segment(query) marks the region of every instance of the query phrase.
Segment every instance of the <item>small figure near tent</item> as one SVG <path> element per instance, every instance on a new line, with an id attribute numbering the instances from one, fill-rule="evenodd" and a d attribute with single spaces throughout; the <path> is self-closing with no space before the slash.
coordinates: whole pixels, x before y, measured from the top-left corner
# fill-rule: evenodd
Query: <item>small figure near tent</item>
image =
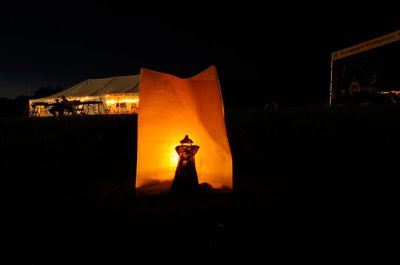
<path id="1" fill-rule="evenodd" d="M 72 114 L 70 115 L 74 114 L 74 108 L 69 101 L 65 96 L 62 96 L 62 100 L 61 102 L 63 105 L 64 110 L 63 111 L 63 115 L 64 113 L 65 111 L 66 113 L 67 114 Z"/>
<path id="2" fill-rule="evenodd" d="M 197 173 L 195 165 L 195 155 L 200 147 L 196 145 L 193 145 L 193 141 L 186 135 L 183 140 L 180 141 L 181 145 L 176 147 L 175 149 L 179 156 L 178 164 L 175 173 L 175 175 L 172 186 L 169 192 L 170 195 L 179 196 L 193 196 L 199 194 L 200 190 Z"/>
<path id="3" fill-rule="evenodd" d="M 62 116 L 64 112 L 65 109 L 63 105 L 59 100 L 60 99 L 55 99 L 55 103 L 53 104 L 52 108 L 49 109 L 49 112 L 54 116 Z"/>

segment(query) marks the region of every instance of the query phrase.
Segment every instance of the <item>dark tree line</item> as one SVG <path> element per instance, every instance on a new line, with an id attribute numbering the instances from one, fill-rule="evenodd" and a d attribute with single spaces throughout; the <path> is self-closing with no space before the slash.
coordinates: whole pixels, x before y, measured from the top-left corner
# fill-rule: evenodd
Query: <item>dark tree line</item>
<path id="1" fill-rule="evenodd" d="M 15 117 L 28 116 L 28 104 L 30 99 L 40 98 L 49 96 L 59 92 L 64 89 L 59 85 L 55 87 L 49 86 L 44 86 L 37 89 L 33 94 L 33 96 L 20 95 L 13 99 L 9 99 L 4 97 L 0 97 L 0 117 Z"/>
<path id="2" fill-rule="evenodd" d="M 57 86 L 53 88 L 52 86 L 45 86 L 41 87 L 34 92 L 33 98 L 40 98 L 49 96 L 62 91 L 64 89 L 59 85 L 57 85 Z"/>

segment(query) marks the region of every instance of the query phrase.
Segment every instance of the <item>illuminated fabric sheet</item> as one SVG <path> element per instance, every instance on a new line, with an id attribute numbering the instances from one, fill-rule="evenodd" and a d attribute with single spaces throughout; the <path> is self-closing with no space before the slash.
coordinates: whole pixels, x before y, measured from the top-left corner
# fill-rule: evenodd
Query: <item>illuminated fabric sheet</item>
<path id="1" fill-rule="evenodd" d="M 194 77 L 183 79 L 170 75 L 141 68 L 139 93 L 140 97 L 140 103 L 138 121 L 138 143 L 136 185 L 137 195 L 154 194 L 168 192 L 171 186 L 174 176 L 178 158 L 175 148 L 187 134 L 195 145 L 200 146 L 195 158 L 198 177 L 200 185 L 209 184 L 216 190 L 232 190 L 232 159 L 224 119 L 224 108 L 216 68 L 212 66 Z"/>

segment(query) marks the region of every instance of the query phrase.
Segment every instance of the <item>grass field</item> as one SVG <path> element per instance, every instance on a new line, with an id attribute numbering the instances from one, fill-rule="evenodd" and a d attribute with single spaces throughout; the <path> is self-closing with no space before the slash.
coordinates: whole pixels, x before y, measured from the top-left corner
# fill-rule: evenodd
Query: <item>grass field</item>
<path id="1" fill-rule="evenodd" d="M 194 199 L 177 199 L 162 197 L 136 198 L 133 192 L 136 163 L 136 116 L 90 116 L 34 119 L 20 118 L 0 118 L 3 195 L 6 237 L 11 247 L 33 256 L 15 256 L 42 264 L 46 262 L 80 264 L 115 264 L 123 260 L 143 260 L 137 264 L 203 263 L 219 260 L 231 263 L 242 259 L 249 264 L 259 263 L 258 257 L 266 261 L 273 258 L 297 260 L 304 259 L 340 260 L 348 254 L 361 257 L 385 235 L 391 234 L 397 207 L 399 134 L 400 130 L 400 109 L 396 106 L 372 106 L 332 108 L 323 107 L 268 110 L 227 110 L 226 123 L 233 157 L 234 175 L 234 193 L 209 195 Z"/>

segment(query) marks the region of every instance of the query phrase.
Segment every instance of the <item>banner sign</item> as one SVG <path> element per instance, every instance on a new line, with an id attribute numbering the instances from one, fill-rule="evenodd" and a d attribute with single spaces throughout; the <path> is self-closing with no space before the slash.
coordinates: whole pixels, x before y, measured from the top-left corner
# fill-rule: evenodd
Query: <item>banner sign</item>
<path id="1" fill-rule="evenodd" d="M 389 34 L 361 43 L 332 53 L 332 61 L 333 61 L 346 57 L 359 53 L 375 48 L 394 42 L 399 41 L 400 39 L 400 30 Z"/>

